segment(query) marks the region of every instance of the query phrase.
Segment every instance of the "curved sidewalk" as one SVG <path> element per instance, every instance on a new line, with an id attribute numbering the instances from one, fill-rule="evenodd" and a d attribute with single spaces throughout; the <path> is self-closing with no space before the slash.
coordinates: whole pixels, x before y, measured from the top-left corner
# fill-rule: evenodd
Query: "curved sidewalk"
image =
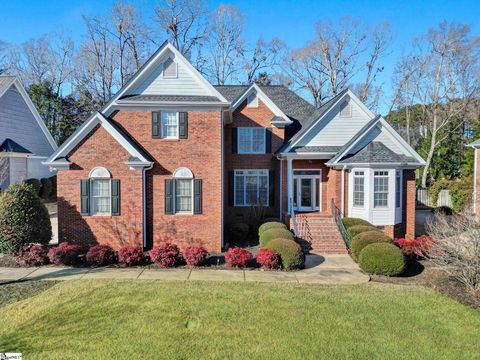
<path id="1" fill-rule="evenodd" d="M 275 271 L 220 269 L 198 268 L 192 269 L 180 268 L 166 269 L 105 267 L 101 268 L 81 268 L 46 266 L 35 268 L 0 268 L 0 283 L 28 280 L 66 280 L 89 279 L 118 279 L 195 281 L 246 281 L 280 283 L 293 283 L 326 284 L 335 285 L 364 283 L 369 281 L 369 276 L 361 272 L 357 264 L 347 255 L 307 255 L 305 269 L 291 272 Z"/>

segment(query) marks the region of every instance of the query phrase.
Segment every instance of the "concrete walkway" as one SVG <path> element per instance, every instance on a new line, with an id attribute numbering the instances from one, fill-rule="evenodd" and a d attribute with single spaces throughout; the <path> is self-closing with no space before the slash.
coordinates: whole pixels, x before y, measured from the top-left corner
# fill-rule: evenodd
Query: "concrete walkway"
<path id="1" fill-rule="evenodd" d="M 36 268 L 0 268 L 0 283 L 22 280 L 65 280 L 88 279 L 126 279 L 149 280 L 163 280 L 167 281 L 176 280 L 191 281 L 240 281 L 280 283 L 336 284 L 356 284 L 368 282 L 370 277 L 361 272 L 357 264 L 347 255 L 307 255 L 305 269 L 292 272 L 274 271 L 210 269 L 204 268 L 187 269 L 183 268 L 163 269 L 127 268 L 106 267 L 102 268 L 79 268 L 48 266 Z"/>

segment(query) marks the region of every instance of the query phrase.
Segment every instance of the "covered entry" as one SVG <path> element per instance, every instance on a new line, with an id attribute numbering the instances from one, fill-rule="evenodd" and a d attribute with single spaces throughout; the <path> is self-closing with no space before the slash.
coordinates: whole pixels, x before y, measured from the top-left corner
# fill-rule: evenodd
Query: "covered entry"
<path id="1" fill-rule="evenodd" d="M 295 211 L 303 212 L 316 211 L 321 211 L 321 198 L 322 194 L 321 187 L 321 170 L 311 169 L 313 170 L 293 170 L 293 206 Z"/>

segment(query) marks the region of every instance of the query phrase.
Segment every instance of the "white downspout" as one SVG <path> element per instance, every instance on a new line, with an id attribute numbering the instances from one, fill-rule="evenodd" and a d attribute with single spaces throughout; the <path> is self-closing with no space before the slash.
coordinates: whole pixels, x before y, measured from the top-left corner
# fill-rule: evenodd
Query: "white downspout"
<path id="1" fill-rule="evenodd" d="M 341 213 L 342 217 L 344 216 L 345 212 L 344 206 L 345 200 L 344 202 L 345 194 L 345 166 L 344 166 L 341 171 Z"/>
<path id="2" fill-rule="evenodd" d="M 280 188 L 279 192 L 280 194 L 279 199 L 280 197 L 279 206 L 280 215 L 279 217 L 281 222 L 283 219 L 283 159 L 280 159 Z"/>
<path id="3" fill-rule="evenodd" d="M 291 206 L 292 194 L 292 160 L 291 158 L 287 158 L 287 197 L 288 195 L 287 202 L 288 206 L 287 211 L 290 215 Z"/>

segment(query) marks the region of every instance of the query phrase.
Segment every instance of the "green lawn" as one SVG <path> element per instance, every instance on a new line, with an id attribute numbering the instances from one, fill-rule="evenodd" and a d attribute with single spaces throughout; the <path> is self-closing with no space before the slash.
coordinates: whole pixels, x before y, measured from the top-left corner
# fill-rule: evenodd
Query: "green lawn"
<path id="1" fill-rule="evenodd" d="M 216 283 L 141 281 L 79 281 L 60 283 L 33 297 L 0 308 L 0 351 L 22 351 L 25 359 L 281 359 L 478 359 L 480 355 L 480 312 L 463 306 L 429 289 L 376 284 L 342 287 L 328 287 L 284 284 Z"/>

